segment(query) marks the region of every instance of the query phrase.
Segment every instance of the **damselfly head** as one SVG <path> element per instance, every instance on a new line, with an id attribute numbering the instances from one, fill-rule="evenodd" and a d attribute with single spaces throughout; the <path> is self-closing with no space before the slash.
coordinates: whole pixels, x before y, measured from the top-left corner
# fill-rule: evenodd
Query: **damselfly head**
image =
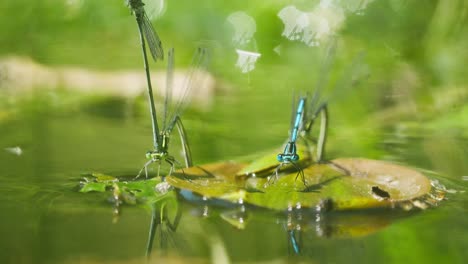
<path id="1" fill-rule="evenodd" d="M 161 160 L 167 156 L 169 156 L 168 155 L 167 151 L 158 151 L 160 152 L 152 151 L 148 151 L 146 154 L 146 158 L 150 160 L 155 160 L 153 161 Z"/>
<path id="2" fill-rule="evenodd" d="M 127 6 L 128 7 L 134 11 L 141 8 L 145 5 L 142 1 L 143 0 L 125 0 L 125 3 Z"/>
<path id="3" fill-rule="evenodd" d="M 284 162 L 286 163 L 298 161 L 299 160 L 299 156 L 296 153 L 297 150 L 295 142 L 288 142 L 285 147 L 283 153 L 281 153 L 277 155 L 277 159 L 278 161 L 283 163 Z"/>
<path id="4" fill-rule="evenodd" d="M 292 155 L 291 160 L 291 161 L 295 162 L 299 160 L 299 155 L 296 154 Z"/>
<path id="5" fill-rule="evenodd" d="M 289 162 L 297 162 L 299 159 L 299 155 L 295 154 L 291 154 L 293 155 L 288 155 L 284 158 L 284 162 L 288 163 Z"/>
<path id="6" fill-rule="evenodd" d="M 299 159 L 300 158 L 299 155 L 295 154 L 278 154 L 277 157 L 278 162 L 284 163 L 297 162 Z"/>
<path id="7" fill-rule="evenodd" d="M 279 162 L 283 162 L 284 161 L 283 156 L 283 154 L 278 154 L 277 157 L 277 161 Z"/>
<path id="8" fill-rule="evenodd" d="M 147 159 L 152 159 L 152 156 L 154 152 L 152 151 L 147 151 L 146 156 Z"/>

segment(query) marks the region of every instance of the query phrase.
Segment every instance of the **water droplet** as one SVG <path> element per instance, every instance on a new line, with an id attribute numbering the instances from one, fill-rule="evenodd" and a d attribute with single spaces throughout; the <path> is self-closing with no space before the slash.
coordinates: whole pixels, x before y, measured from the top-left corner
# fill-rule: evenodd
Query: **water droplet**
<path id="1" fill-rule="evenodd" d="M 203 209 L 202 217 L 203 216 L 204 217 L 208 217 L 209 215 L 209 208 L 206 204 Z"/>
<path id="2" fill-rule="evenodd" d="M 406 203 L 401 203 L 400 206 L 403 210 L 408 211 L 409 211 L 413 208 L 413 204 L 409 202 L 404 202 Z"/>
<path id="3" fill-rule="evenodd" d="M 417 200 L 415 200 L 414 202 L 413 200 L 413 205 L 416 207 L 421 209 L 424 210 L 428 208 L 428 205 L 425 203 L 421 201 Z"/>
<path id="4" fill-rule="evenodd" d="M 155 191 L 159 193 L 164 194 L 168 192 L 172 189 L 172 186 L 167 183 L 168 182 L 164 182 L 166 181 L 160 183 L 155 186 Z"/>

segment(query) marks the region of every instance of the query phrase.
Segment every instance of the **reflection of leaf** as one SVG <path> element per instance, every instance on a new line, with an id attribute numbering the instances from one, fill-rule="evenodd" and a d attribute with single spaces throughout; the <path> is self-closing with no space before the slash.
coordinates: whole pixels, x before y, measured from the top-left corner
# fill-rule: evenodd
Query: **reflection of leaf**
<path id="1" fill-rule="evenodd" d="M 297 177 L 297 172 L 286 172 L 274 184 L 268 184 L 268 178 L 248 177 L 238 171 L 245 171 L 245 165 L 234 162 L 211 164 L 185 169 L 184 174 L 180 173 L 167 177 L 168 182 L 175 187 L 191 191 L 205 197 L 221 199 L 233 202 L 243 201 L 256 206 L 278 210 L 282 210 L 290 208 L 317 208 L 321 210 L 343 210 L 382 207 L 393 207 L 398 202 L 411 200 L 427 194 L 431 189 L 430 181 L 422 174 L 412 169 L 382 161 L 363 159 L 338 159 L 326 164 L 313 164 L 304 169 L 306 186 Z"/>
<path id="2" fill-rule="evenodd" d="M 330 212 L 326 214 L 318 214 L 313 210 L 300 210 L 294 209 L 279 212 L 271 210 L 251 210 L 247 207 L 244 211 L 242 206 L 233 207 L 213 209 L 210 213 L 211 217 L 216 214 L 228 224 L 239 229 L 243 229 L 250 223 L 262 223 L 262 226 L 269 226 L 264 232 L 271 232 L 271 226 L 278 225 L 277 229 L 283 229 L 286 233 L 294 232 L 297 236 L 296 246 L 302 251 L 313 245 L 317 237 L 336 238 L 362 237 L 378 231 L 386 227 L 395 221 L 403 218 L 413 216 L 416 211 L 412 212 L 408 212 L 401 210 L 372 210 L 350 211 L 340 211 Z M 262 228 L 257 225 L 256 228 Z M 288 240 L 292 238 L 288 236 Z M 263 230 L 258 232 L 262 233 Z"/>

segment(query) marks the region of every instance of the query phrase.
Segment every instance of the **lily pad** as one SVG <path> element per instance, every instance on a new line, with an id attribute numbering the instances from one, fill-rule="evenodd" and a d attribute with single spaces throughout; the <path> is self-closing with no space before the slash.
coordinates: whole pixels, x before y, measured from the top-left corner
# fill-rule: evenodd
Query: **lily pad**
<path id="1" fill-rule="evenodd" d="M 431 191 L 430 181 L 418 171 L 402 166 L 382 161 L 351 158 L 347 159 L 337 159 L 325 164 L 314 164 L 303 169 L 305 184 L 300 179 L 300 174 L 296 171 L 290 171 L 281 175 L 275 183 L 269 183 L 269 178 L 253 177 L 239 177 L 239 171 L 245 171 L 245 165 L 233 162 L 210 164 L 186 169 L 171 176 L 167 177 L 167 181 L 175 187 L 191 191 L 207 198 L 215 198 L 237 203 L 242 202 L 261 207 L 277 210 L 283 210 L 295 208 L 313 208 L 317 210 L 346 210 L 385 207 L 393 207 L 400 202 L 412 200 L 427 194 Z"/>
<path id="2" fill-rule="evenodd" d="M 373 194 L 377 196 L 383 196 L 378 193 L 388 193 L 388 200 L 395 201 L 401 201 L 415 199 L 429 193 L 431 190 L 431 183 L 428 178 L 418 171 L 404 166 L 398 165 L 388 162 L 359 158 L 342 158 L 333 160 L 333 164 L 345 170 L 357 181 L 368 181 L 369 185 L 365 188 L 367 189 L 371 188 Z M 386 197 L 380 197 L 384 199 Z"/>
<path id="3" fill-rule="evenodd" d="M 242 197 L 242 193 L 244 192 L 244 183 L 234 175 L 245 166 L 245 164 L 233 162 L 224 162 L 222 163 L 217 163 L 191 167 L 183 170 L 177 171 L 171 175 L 166 177 L 166 181 L 171 185 L 177 188 L 191 191 L 207 198 L 218 198 L 222 197 L 227 200 L 234 201 Z"/>
<path id="4" fill-rule="evenodd" d="M 116 177 L 111 176 L 100 173 L 94 173 L 90 174 L 91 178 L 87 177 L 84 178 L 85 181 L 83 182 L 81 187 L 79 191 L 84 193 L 89 192 L 105 192 L 107 187 L 113 186 L 112 185 L 112 184 L 119 181 Z"/>

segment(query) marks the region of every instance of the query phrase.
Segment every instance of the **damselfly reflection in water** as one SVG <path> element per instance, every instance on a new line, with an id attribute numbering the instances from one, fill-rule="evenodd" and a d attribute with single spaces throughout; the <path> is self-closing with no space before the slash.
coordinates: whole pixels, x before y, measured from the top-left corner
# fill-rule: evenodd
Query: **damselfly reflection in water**
<path id="1" fill-rule="evenodd" d="M 153 249 L 153 245 L 156 239 L 157 245 L 162 254 L 166 252 L 169 246 L 178 247 L 183 241 L 176 239 L 175 234 L 180 222 L 182 214 L 181 206 L 178 202 L 175 196 L 158 201 L 152 205 L 152 213 L 151 220 L 146 247 L 146 256 L 150 257 Z"/>
<path id="2" fill-rule="evenodd" d="M 302 239 L 302 234 L 300 230 L 291 229 L 293 230 L 287 230 L 288 236 L 288 254 L 291 255 L 292 255 L 290 249 L 292 249 L 294 253 L 294 254 L 298 255 L 301 253 Z"/>
<path id="3" fill-rule="evenodd" d="M 198 48 L 191 65 L 185 80 L 181 89 L 182 93 L 175 104 L 171 104 L 172 98 L 174 63 L 174 50 L 170 49 L 168 53 L 168 61 L 166 87 L 161 131 L 159 130 L 158 121 L 156 115 L 153 119 L 153 127 L 154 149 L 147 152 L 146 156 L 148 160 L 138 174 L 137 177 L 144 171 L 146 176 L 148 175 L 148 166 L 153 163 L 158 163 L 158 170 L 157 175 L 159 176 L 161 161 L 167 162 L 170 166 L 169 176 L 174 169 L 175 164 L 180 164 L 173 156 L 169 154 L 169 145 L 170 137 L 174 127 L 176 127 L 180 137 L 186 167 L 192 167 L 192 160 L 187 138 L 183 124 L 180 118 L 181 114 L 188 104 L 189 95 L 192 89 L 195 84 L 203 85 L 203 74 L 202 70 L 205 69 L 207 60 L 207 50 L 204 48 Z"/>

